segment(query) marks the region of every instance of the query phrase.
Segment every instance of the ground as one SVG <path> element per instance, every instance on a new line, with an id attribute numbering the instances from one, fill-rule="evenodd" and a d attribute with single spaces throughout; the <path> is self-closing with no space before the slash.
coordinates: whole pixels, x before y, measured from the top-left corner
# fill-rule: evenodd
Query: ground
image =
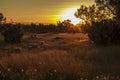
<path id="1" fill-rule="evenodd" d="M 6 79 L 13 80 L 18 80 L 18 76 L 20 80 L 28 80 L 26 79 L 39 80 L 76 80 L 76 78 L 79 80 L 93 80 L 91 79 L 98 80 L 120 80 L 120 66 L 119 62 L 120 52 L 120 46 L 100 46 L 94 45 L 92 41 L 90 41 L 87 35 L 88 34 L 78 33 L 61 33 L 57 34 L 51 33 L 47 33 L 43 34 L 25 34 L 21 43 L 15 44 L 7 44 L 3 42 L 3 38 L 1 35 L 0 42 L 0 77 L 6 77 L 2 80 Z"/>

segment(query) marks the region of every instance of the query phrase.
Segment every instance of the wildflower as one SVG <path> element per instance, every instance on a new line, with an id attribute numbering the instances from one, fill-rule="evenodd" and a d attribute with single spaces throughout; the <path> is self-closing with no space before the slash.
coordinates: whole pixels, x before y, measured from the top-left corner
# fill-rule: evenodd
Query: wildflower
<path id="1" fill-rule="evenodd" d="M 21 72 L 24 72 L 24 69 L 21 69 Z"/>
<path id="2" fill-rule="evenodd" d="M 8 72 L 12 71 L 10 70 L 12 69 L 8 68 Z"/>
<path id="3" fill-rule="evenodd" d="M 57 70 L 54 70 L 54 72 L 57 72 Z"/>
<path id="4" fill-rule="evenodd" d="M 118 76 L 117 75 L 116 79 L 120 80 L 120 77 Z"/>
<path id="5" fill-rule="evenodd" d="M 32 78 L 28 79 L 31 80 L 32 80 Z"/>
<path id="6" fill-rule="evenodd" d="M 80 78 L 80 80 L 83 80 L 83 78 Z"/>
<path id="7" fill-rule="evenodd" d="M 108 79 L 104 76 L 103 79 L 106 80 Z"/>
<path id="8" fill-rule="evenodd" d="M 99 79 L 99 76 L 96 76 L 96 79 Z"/>
<path id="9" fill-rule="evenodd" d="M 43 64 L 41 63 L 43 62 L 39 62 L 39 65 Z"/>
<path id="10" fill-rule="evenodd" d="M 37 69 L 34 69 L 35 72 L 37 72 Z"/>

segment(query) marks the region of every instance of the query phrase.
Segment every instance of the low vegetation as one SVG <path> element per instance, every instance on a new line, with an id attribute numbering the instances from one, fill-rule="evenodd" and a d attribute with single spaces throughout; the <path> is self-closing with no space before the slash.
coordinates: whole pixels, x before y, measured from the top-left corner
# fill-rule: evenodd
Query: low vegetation
<path id="1" fill-rule="evenodd" d="M 12 45 L 10 44 L 1 45 L 0 48 L 0 56 L 1 54 L 0 61 L 0 79 L 3 80 L 24 80 L 28 79 L 37 80 L 69 80 L 77 80 L 75 79 L 82 80 L 109 80 L 118 80 L 120 79 L 119 60 L 120 55 L 118 54 L 120 53 L 119 46 L 97 46 L 92 44 L 89 40 L 87 34 L 75 33 L 67 34 L 69 33 L 54 34 L 50 33 L 52 34 L 47 33 L 49 34 L 39 34 L 38 33 L 37 38 L 32 39 L 31 37 L 32 36 L 27 34 L 23 36 L 23 40 L 21 43 Z"/>
<path id="2" fill-rule="evenodd" d="M 13 24 L 7 24 L 2 27 L 2 32 L 1 33 L 4 37 L 4 41 L 7 43 L 17 43 L 21 42 L 23 34 L 23 32 L 20 25 L 18 24 L 17 26 Z"/>
<path id="3" fill-rule="evenodd" d="M 110 44 L 114 45 L 112 44 L 116 45 L 114 44 L 120 44 L 120 28 L 119 23 L 118 25 L 115 21 L 109 20 L 104 20 L 104 21 L 92 23 L 94 24 L 90 27 L 89 26 L 88 33 L 89 37 L 95 44 L 108 45 L 112 45 Z"/>

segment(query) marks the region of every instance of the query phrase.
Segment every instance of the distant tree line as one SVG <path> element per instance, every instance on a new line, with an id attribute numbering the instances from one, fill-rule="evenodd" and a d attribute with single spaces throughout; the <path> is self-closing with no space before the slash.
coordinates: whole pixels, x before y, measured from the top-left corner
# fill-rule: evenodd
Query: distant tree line
<path id="1" fill-rule="evenodd" d="M 10 23 L 0 24 L 0 32 L 3 32 L 5 29 L 6 28 L 13 26 L 15 27 L 16 26 L 17 27 L 18 26 L 22 28 L 25 34 L 26 33 L 37 33 L 38 34 L 43 33 L 47 33 L 51 32 L 56 33 L 76 33 L 80 32 L 80 27 L 79 26 L 75 26 L 66 20 L 62 22 L 60 21 L 57 22 L 57 26 L 56 24 L 37 24 L 33 23 L 29 24 L 15 23 Z"/>
<path id="2" fill-rule="evenodd" d="M 58 21 L 57 24 L 37 24 L 33 23 L 29 24 L 15 23 L 6 23 L 6 19 L 2 13 L 0 13 L 0 32 L 4 31 L 4 29 L 9 27 L 10 26 L 15 26 L 13 27 L 17 26 L 21 27 L 23 29 L 24 33 L 47 33 L 52 32 L 57 33 L 68 32 L 73 33 L 80 32 L 80 28 L 79 30 L 80 27 L 73 25 L 70 20 Z"/>
<path id="3" fill-rule="evenodd" d="M 63 21 L 64 22 L 59 21 L 58 20 L 57 25 L 53 24 L 46 24 L 48 25 L 44 24 L 33 24 L 35 23 L 29 24 L 20 24 L 23 29 L 25 33 L 39 33 L 37 34 L 42 33 L 47 33 L 51 32 L 56 33 L 76 33 L 81 31 L 78 29 L 80 27 L 76 27 L 67 20 Z"/>
<path id="4" fill-rule="evenodd" d="M 58 25 L 53 24 L 49 24 L 45 25 L 46 24 L 36 24 L 32 23 L 30 24 L 14 23 L 6 23 L 6 19 L 2 13 L 0 13 L 0 33 L 4 36 L 4 40 L 5 42 L 14 43 L 21 42 L 21 41 L 23 34 L 28 33 L 34 33 L 38 34 L 43 33 L 76 33 L 80 32 L 80 27 L 72 25 L 70 20 L 65 20 L 61 22 L 62 21 L 58 21 L 57 24 Z"/>

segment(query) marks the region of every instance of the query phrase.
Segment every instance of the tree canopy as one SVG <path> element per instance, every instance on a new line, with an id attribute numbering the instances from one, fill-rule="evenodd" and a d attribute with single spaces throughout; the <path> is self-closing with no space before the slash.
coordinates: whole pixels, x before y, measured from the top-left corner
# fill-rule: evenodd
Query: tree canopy
<path id="1" fill-rule="evenodd" d="M 120 0 L 95 0 L 95 3 L 99 6 L 101 7 L 102 6 L 105 8 L 109 9 L 112 13 L 112 14 L 116 15 L 113 17 L 117 20 L 119 20 L 120 18 Z"/>
<path id="2" fill-rule="evenodd" d="M 6 22 L 6 19 L 2 13 L 0 13 L 0 23 L 5 22 Z"/>
<path id="3" fill-rule="evenodd" d="M 104 20 L 111 19 L 119 20 L 120 18 L 120 0 L 95 0 L 95 4 L 91 6 L 88 7 L 83 5 L 79 8 L 75 14 L 75 16 L 80 18 L 87 22 L 93 22 L 100 21 Z"/>

